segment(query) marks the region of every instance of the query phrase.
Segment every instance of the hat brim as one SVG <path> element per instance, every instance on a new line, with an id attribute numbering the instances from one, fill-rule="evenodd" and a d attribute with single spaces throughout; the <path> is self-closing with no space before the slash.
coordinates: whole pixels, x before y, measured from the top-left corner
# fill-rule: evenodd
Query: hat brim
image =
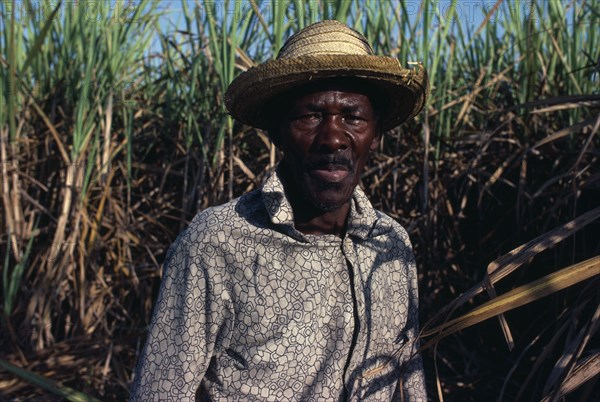
<path id="1" fill-rule="evenodd" d="M 226 106 L 232 116 L 243 123 L 262 129 L 268 129 L 270 114 L 264 108 L 272 98 L 281 94 L 288 90 L 324 79 L 338 77 L 352 77 L 368 81 L 381 90 L 386 98 L 384 103 L 387 107 L 382 119 L 382 129 L 389 130 L 418 114 L 424 106 L 428 90 L 427 72 L 420 65 L 413 69 L 402 68 L 398 60 L 390 57 L 367 55 L 337 55 L 321 54 L 293 58 L 272 60 L 250 69 L 238 76 L 230 85 L 224 97 Z"/>

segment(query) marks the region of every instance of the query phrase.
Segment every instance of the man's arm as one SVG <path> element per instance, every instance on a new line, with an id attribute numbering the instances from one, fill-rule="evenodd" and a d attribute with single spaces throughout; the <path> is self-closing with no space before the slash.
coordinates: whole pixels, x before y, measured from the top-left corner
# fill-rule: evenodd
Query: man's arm
<path id="1" fill-rule="evenodd" d="M 409 296 L 409 305 L 407 323 L 407 332 L 408 342 L 407 346 L 411 346 L 410 355 L 414 355 L 420 347 L 418 339 L 419 333 L 418 296 L 418 282 L 416 270 L 416 264 L 410 243 L 407 249 L 408 254 L 407 262 L 408 266 Z M 403 371 L 402 386 L 404 401 L 417 402 L 427 402 L 423 368 L 421 354 L 419 353 L 412 358 L 407 364 Z"/>
<path id="2" fill-rule="evenodd" d="M 210 269 L 203 264 L 200 243 L 189 244 L 187 239 L 185 232 L 173 245 L 169 251 L 165 263 L 165 270 L 145 347 L 139 359 L 130 401 L 194 401 L 196 392 L 207 370 L 217 342 L 217 333 L 221 338 L 229 309 L 223 297 L 225 293 L 221 286 L 223 282 L 212 277 Z"/>

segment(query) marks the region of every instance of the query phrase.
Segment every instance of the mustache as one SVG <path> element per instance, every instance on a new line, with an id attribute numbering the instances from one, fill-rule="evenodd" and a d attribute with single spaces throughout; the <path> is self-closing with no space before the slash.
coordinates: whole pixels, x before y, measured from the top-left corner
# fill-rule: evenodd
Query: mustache
<path id="1" fill-rule="evenodd" d="M 309 170 L 330 170 L 342 168 L 349 171 L 354 171 L 354 164 L 353 160 L 343 155 L 324 155 L 322 156 L 317 156 L 309 158 L 304 161 L 304 167 Z"/>

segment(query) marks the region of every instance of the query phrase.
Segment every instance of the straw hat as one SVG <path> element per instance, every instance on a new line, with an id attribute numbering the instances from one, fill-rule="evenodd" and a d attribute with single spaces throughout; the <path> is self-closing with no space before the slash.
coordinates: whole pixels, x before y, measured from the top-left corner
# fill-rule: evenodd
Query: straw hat
<path id="1" fill-rule="evenodd" d="M 277 58 L 252 68 L 241 74 L 231 83 L 225 94 L 225 104 L 231 115 L 239 121 L 258 128 L 265 129 L 269 127 L 269 114 L 265 107 L 272 98 L 294 88 L 323 79 L 338 77 L 354 77 L 368 81 L 383 92 L 387 98 L 382 103 L 387 106 L 382 122 L 383 129 L 388 130 L 417 115 L 423 109 L 428 89 L 427 73 L 420 64 L 414 69 L 404 69 L 396 58 L 374 55 L 371 47 L 364 36 L 342 23 L 332 20 L 327 20 L 310 25 L 289 38 L 280 51 Z"/>

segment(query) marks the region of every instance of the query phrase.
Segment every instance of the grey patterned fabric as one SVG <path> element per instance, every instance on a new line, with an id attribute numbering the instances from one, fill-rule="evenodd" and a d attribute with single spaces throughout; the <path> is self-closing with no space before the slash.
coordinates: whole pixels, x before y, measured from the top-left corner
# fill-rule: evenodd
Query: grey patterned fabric
<path id="1" fill-rule="evenodd" d="M 346 236 L 342 239 L 332 235 L 304 235 L 294 228 L 292 210 L 277 174 L 272 174 L 262 187 L 224 205 L 207 209 L 198 214 L 173 245 L 167 256 L 164 275 L 147 342 L 139 361 L 131 401 L 253 400 L 262 401 L 339 401 L 344 400 L 403 401 L 426 401 L 421 360 L 415 353 L 418 328 L 417 279 L 412 249 L 406 231 L 396 222 L 373 208 L 360 187 L 354 191 Z"/>

